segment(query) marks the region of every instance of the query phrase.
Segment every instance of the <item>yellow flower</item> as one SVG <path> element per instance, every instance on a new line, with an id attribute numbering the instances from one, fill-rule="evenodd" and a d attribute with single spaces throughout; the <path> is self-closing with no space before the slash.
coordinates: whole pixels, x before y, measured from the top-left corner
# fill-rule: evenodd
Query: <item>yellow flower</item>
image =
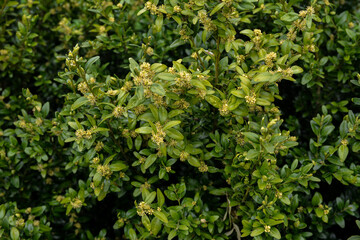
<path id="1" fill-rule="evenodd" d="M 180 154 L 180 161 L 184 161 L 187 160 L 190 155 L 188 152 L 182 151 Z"/>
<path id="2" fill-rule="evenodd" d="M 96 146 L 95 147 L 95 151 L 99 152 L 100 151 L 103 149 L 104 145 L 104 143 L 102 142 L 97 142 Z"/>
<path id="3" fill-rule="evenodd" d="M 71 206 L 76 209 L 83 207 L 82 206 L 82 201 L 80 199 L 76 198 L 74 200 L 70 202 Z"/>
<path id="4" fill-rule="evenodd" d="M 261 36 L 262 35 L 262 31 L 259 29 L 254 29 L 254 32 L 255 36 Z"/>
<path id="5" fill-rule="evenodd" d="M 15 225 L 16 223 L 16 227 L 20 227 L 20 228 L 24 227 L 25 223 L 24 219 L 22 218 L 21 218 L 17 220 L 16 221 Z"/>
<path id="6" fill-rule="evenodd" d="M 254 94 L 250 94 L 252 95 L 245 96 L 246 103 L 248 103 L 250 105 L 255 105 L 256 103 L 256 95 Z"/>
<path id="7" fill-rule="evenodd" d="M 150 56 L 153 55 L 154 51 L 153 48 L 149 47 L 146 49 L 146 54 Z"/>
<path id="8" fill-rule="evenodd" d="M 118 118 L 122 116 L 124 112 L 125 111 L 123 107 L 119 106 L 118 106 L 114 108 L 113 113 L 114 117 Z"/>
<path id="9" fill-rule="evenodd" d="M 112 174 L 112 172 L 109 166 L 107 165 L 98 165 L 97 168 L 97 173 L 99 173 L 104 177 L 108 179 Z"/>
<path id="10" fill-rule="evenodd" d="M 199 168 L 197 169 L 201 172 L 207 172 L 208 170 L 208 166 L 203 162 L 205 161 L 201 161 L 201 164 Z"/>
<path id="11" fill-rule="evenodd" d="M 223 102 L 222 107 L 218 110 L 220 111 L 220 115 L 224 116 L 228 115 L 230 111 L 229 112 L 229 108 L 228 101 L 227 100 L 223 100 Z"/>
<path id="12" fill-rule="evenodd" d="M 175 5 L 173 9 L 174 13 L 178 13 L 182 11 L 180 10 L 182 10 L 180 6 L 176 5 L 176 7 Z"/>

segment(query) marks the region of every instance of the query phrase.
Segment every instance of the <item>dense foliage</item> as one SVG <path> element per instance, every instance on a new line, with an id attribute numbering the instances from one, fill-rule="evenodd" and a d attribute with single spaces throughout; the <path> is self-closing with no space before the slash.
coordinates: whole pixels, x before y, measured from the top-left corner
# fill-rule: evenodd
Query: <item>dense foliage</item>
<path id="1" fill-rule="evenodd" d="M 228 239 L 347 239 L 358 232 L 360 172 L 360 111 L 359 106 L 360 66 L 360 6 L 358 1 L 301 0 L 201 0 L 103 1 L 99 0 L 15 1 L 4 0 L 0 5 L 0 238 L 5 239 Z"/>

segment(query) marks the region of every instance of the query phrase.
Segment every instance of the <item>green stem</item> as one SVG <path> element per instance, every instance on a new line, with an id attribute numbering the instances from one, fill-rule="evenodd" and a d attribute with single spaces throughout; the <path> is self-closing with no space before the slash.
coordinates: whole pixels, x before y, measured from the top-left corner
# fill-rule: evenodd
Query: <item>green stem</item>
<path id="1" fill-rule="evenodd" d="M 199 50 L 194 50 L 196 51 L 197 57 L 198 60 L 204 71 L 206 68 L 203 61 L 202 60 L 198 51 Z M 191 41 L 194 48 L 195 49 L 195 44 L 193 38 L 189 40 Z"/>
<path id="2" fill-rule="evenodd" d="M 220 40 L 219 36 L 216 40 L 217 47 L 216 51 L 215 60 L 215 88 L 218 84 L 219 80 L 219 70 L 220 54 L 221 56 L 219 48 L 220 46 Z"/>
<path id="3" fill-rule="evenodd" d="M 7 4 L 7 1 L 9 0 L 5 0 L 3 5 L 0 11 L 0 17 L 2 17 L 2 15 L 3 11 Z"/>

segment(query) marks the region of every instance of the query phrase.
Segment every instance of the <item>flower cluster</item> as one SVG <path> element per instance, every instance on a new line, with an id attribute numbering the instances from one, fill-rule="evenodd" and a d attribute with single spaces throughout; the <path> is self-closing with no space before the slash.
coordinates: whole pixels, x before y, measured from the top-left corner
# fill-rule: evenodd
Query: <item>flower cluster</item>
<path id="1" fill-rule="evenodd" d="M 128 81 L 124 83 L 123 87 L 121 87 L 121 90 L 125 92 L 126 92 L 130 91 L 133 85 L 133 83 L 129 81 Z"/>
<path id="2" fill-rule="evenodd" d="M 260 45 L 262 41 L 261 39 L 262 35 L 262 31 L 259 29 L 254 29 L 254 32 L 255 36 L 251 39 L 252 41 L 255 45 L 256 49 L 259 49 L 260 47 Z"/>
<path id="3" fill-rule="evenodd" d="M 95 147 L 95 151 L 99 152 L 100 151 L 103 149 L 104 145 L 104 143 L 102 142 L 97 142 L 96 146 Z"/>
<path id="4" fill-rule="evenodd" d="M 92 135 L 92 131 L 90 130 L 79 129 L 77 130 L 76 130 L 75 134 L 78 140 L 85 139 L 91 139 Z"/>
<path id="5" fill-rule="evenodd" d="M 199 168 L 198 166 L 198 170 L 201 172 L 207 172 L 208 171 L 208 167 L 205 163 L 204 161 L 201 161 L 200 165 L 201 164 Z"/>
<path id="6" fill-rule="evenodd" d="M 251 95 L 245 96 L 246 103 L 250 105 L 255 105 L 256 103 L 256 94 L 254 93 L 249 94 Z"/>
<path id="7" fill-rule="evenodd" d="M 99 173 L 104 177 L 107 179 L 112 175 L 112 171 L 111 171 L 109 166 L 107 165 L 98 165 L 97 168 L 97 173 Z"/>
<path id="8" fill-rule="evenodd" d="M 159 146 L 160 144 L 164 142 L 164 137 L 165 139 L 166 134 L 161 125 L 160 122 L 156 122 L 155 127 L 156 125 L 156 134 L 153 130 L 151 140 Z"/>
<path id="9" fill-rule="evenodd" d="M 154 77 L 155 73 L 152 69 L 151 71 L 151 66 L 149 63 L 145 62 L 141 64 L 140 68 L 141 70 L 139 76 L 134 77 L 134 81 L 135 85 L 139 85 L 150 86 L 153 84 L 152 78 Z"/>
<path id="10" fill-rule="evenodd" d="M 115 95 L 119 94 L 119 90 L 117 90 L 109 89 L 106 93 L 107 95 L 112 96 L 117 96 Z"/>
<path id="11" fill-rule="evenodd" d="M 78 90 L 83 94 L 88 93 L 89 91 L 89 89 L 87 83 L 84 81 L 83 81 L 79 83 L 77 87 Z"/>
<path id="12" fill-rule="evenodd" d="M 275 52 L 271 52 L 265 56 L 265 62 L 268 67 L 272 67 L 274 65 L 273 62 L 277 57 L 277 54 Z"/>
<path id="13" fill-rule="evenodd" d="M 137 214 L 140 216 L 148 215 L 152 215 L 154 211 L 151 207 L 150 205 L 143 201 L 139 203 L 140 204 L 136 206 L 137 210 Z"/>
<path id="14" fill-rule="evenodd" d="M 90 94 L 86 96 L 89 101 L 91 105 L 95 105 L 96 101 L 96 97 L 91 93 Z"/>
<path id="15" fill-rule="evenodd" d="M 229 112 L 229 108 L 228 101 L 227 100 L 223 100 L 221 108 L 219 108 L 219 111 L 222 116 L 224 116 L 228 115 L 230 111 Z"/>
<path id="16" fill-rule="evenodd" d="M 216 26 L 212 23 L 211 18 L 208 17 L 207 14 L 206 10 L 200 10 L 198 13 L 199 21 L 204 25 L 204 29 L 207 31 L 214 31 L 216 30 Z"/>
<path id="17" fill-rule="evenodd" d="M 77 198 L 76 198 L 70 202 L 71 206 L 76 209 L 81 208 L 83 204 L 81 200 Z"/>
<path id="18" fill-rule="evenodd" d="M 189 40 L 190 38 L 189 34 L 188 36 L 187 33 L 186 29 L 181 29 L 179 32 L 180 35 L 182 40 Z"/>
<path id="19" fill-rule="evenodd" d="M 184 151 L 183 150 L 180 154 L 180 161 L 184 161 L 188 159 L 190 155 L 188 152 Z"/>
<path id="20" fill-rule="evenodd" d="M 113 111 L 113 113 L 114 117 L 118 118 L 122 116 L 125 110 L 124 109 L 122 106 L 116 106 Z"/>
<path id="21" fill-rule="evenodd" d="M 179 77 L 175 78 L 175 82 L 178 87 L 180 87 L 191 88 L 192 84 L 191 86 L 190 82 L 192 78 L 192 75 L 190 73 L 183 71 L 182 70 L 179 74 Z"/>
<path id="22" fill-rule="evenodd" d="M 181 99 L 179 100 L 174 102 L 174 107 L 176 107 L 176 109 L 185 109 L 189 108 L 190 104 L 190 103 L 183 99 Z"/>
<path id="23" fill-rule="evenodd" d="M 146 111 L 147 109 L 144 105 L 141 105 L 137 106 L 133 109 L 136 115 L 140 115 Z"/>
<path id="24" fill-rule="evenodd" d="M 180 13 L 182 10 L 180 6 L 176 5 L 176 7 L 175 5 L 173 9 L 174 13 Z"/>

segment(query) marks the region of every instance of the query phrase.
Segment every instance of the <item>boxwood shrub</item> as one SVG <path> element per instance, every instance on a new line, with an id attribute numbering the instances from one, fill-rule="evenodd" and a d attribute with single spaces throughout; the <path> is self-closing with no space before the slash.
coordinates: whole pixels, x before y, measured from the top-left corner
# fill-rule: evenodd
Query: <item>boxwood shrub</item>
<path id="1" fill-rule="evenodd" d="M 0 6 L 0 239 L 26 239 L 217 239 L 295 239 L 360 239 L 358 214 L 360 177 L 360 116 L 359 112 L 360 62 L 359 34 L 360 10 L 358 1 L 300 0 L 170 0 L 132 1 L 70 0 L 42 1 L 28 0 L 14 1 L 4 0 Z"/>

